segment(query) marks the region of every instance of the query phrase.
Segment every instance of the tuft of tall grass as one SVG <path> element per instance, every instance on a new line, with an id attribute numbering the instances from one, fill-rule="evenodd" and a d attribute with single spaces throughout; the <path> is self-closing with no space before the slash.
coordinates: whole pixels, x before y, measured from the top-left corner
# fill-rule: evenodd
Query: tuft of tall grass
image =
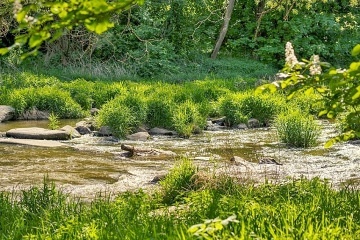
<path id="1" fill-rule="evenodd" d="M 215 175 L 199 188 L 197 184 L 198 170 L 189 159 L 180 159 L 159 187 L 160 192 L 145 192 L 141 190 L 121 193 L 112 200 L 107 196 L 97 198 L 87 203 L 71 197 L 57 190 L 52 182 L 46 181 L 40 187 L 35 186 L 17 194 L 0 192 L 0 239 L 165 239 L 281 239 L 358 239 L 360 231 L 360 191 L 355 187 L 349 186 L 335 190 L 328 182 L 315 178 L 310 180 L 304 179 L 292 180 L 279 184 L 264 183 L 259 185 L 242 184 L 228 176 L 223 176 L 218 179 Z"/>
<path id="2" fill-rule="evenodd" d="M 239 123 L 246 123 L 248 119 L 253 118 L 257 119 L 263 125 L 268 125 L 275 117 L 278 114 L 286 108 L 286 104 L 285 99 L 283 96 L 277 94 L 275 95 L 264 94 L 260 95 L 255 95 L 253 91 L 247 91 L 245 92 L 235 93 L 229 94 L 223 97 L 220 101 L 220 113 L 226 117 L 227 124 L 231 126 L 235 125 Z"/>
<path id="3" fill-rule="evenodd" d="M 320 133 L 320 129 L 318 125 L 314 120 L 314 119 L 311 115 L 305 114 L 297 110 L 291 110 L 279 114 L 275 121 L 275 125 L 277 130 L 280 141 L 281 141 L 292 147 L 302 147 L 307 148 L 315 145 L 318 137 Z"/>
<path id="4" fill-rule="evenodd" d="M 191 136 L 192 133 L 197 133 L 201 132 L 204 128 L 206 123 L 206 116 L 202 116 L 199 112 L 198 109 L 198 105 L 193 102 L 189 100 L 184 102 L 177 105 L 174 109 L 172 113 L 172 125 L 179 135 L 179 136 L 187 138 Z"/>
<path id="5" fill-rule="evenodd" d="M 161 191 L 162 199 L 163 203 L 170 205 L 174 203 L 175 201 L 179 200 L 183 197 L 190 191 L 195 189 L 196 175 L 198 171 L 197 168 L 190 159 L 186 158 L 181 158 L 177 160 L 175 165 L 166 176 L 165 179 L 160 182 L 161 187 L 162 187 Z"/>

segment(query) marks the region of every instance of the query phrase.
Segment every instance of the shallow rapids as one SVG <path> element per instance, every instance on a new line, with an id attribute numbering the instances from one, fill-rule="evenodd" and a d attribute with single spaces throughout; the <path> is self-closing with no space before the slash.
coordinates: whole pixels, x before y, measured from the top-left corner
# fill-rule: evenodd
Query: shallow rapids
<path id="1" fill-rule="evenodd" d="M 338 144 L 329 149 L 323 149 L 324 141 L 335 134 L 333 125 L 323 121 L 323 131 L 317 147 L 306 149 L 292 149 L 280 144 L 274 129 L 227 130 L 219 132 L 205 132 L 187 139 L 165 136 L 155 136 L 146 142 L 120 141 L 110 137 L 105 138 L 86 135 L 78 138 L 63 142 L 68 147 L 51 148 L 33 147 L 20 145 L 0 144 L 0 189 L 9 191 L 40 184 L 46 176 L 55 182 L 58 187 L 66 192 L 86 198 L 91 198 L 100 192 L 114 193 L 141 188 L 151 187 L 150 181 L 157 175 L 165 174 L 173 165 L 177 158 L 170 156 L 159 156 L 126 158 L 120 157 L 121 150 L 120 145 L 124 143 L 132 145 L 173 151 L 179 155 L 193 158 L 196 164 L 201 168 L 224 172 L 245 179 L 251 179 L 258 182 L 269 181 L 280 182 L 290 178 L 311 177 L 319 177 L 331 181 L 336 185 L 351 182 L 357 182 L 360 178 L 360 145 L 346 143 Z M 0 132 L 16 127 L 27 127 L 35 125 L 46 128 L 46 122 L 27 122 L 12 122 L 0 124 Z M 233 156 L 238 156 L 249 162 L 249 166 L 231 164 L 229 159 Z M 272 158 L 284 165 L 258 164 L 261 158 Z"/>

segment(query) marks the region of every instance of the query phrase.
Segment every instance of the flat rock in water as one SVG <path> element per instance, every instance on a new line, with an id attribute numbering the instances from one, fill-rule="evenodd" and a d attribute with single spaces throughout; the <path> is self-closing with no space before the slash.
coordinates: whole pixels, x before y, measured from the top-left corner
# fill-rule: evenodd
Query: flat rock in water
<path id="1" fill-rule="evenodd" d="M 43 140 L 25 139 L 21 139 L 7 138 L 3 138 L 5 139 L 0 139 L 0 143 L 11 144 L 27 145 L 31 146 L 44 147 L 63 147 L 68 146 L 65 144 L 57 141 L 47 140 Z"/>
<path id="2" fill-rule="evenodd" d="M 24 139 L 29 139 L 48 140 L 66 140 L 70 139 L 71 135 L 68 132 L 60 130 L 52 130 L 41 128 L 36 127 L 32 127 L 30 128 L 20 128 L 12 129 L 6 132 L 6 136 L 8 137 Z"/>

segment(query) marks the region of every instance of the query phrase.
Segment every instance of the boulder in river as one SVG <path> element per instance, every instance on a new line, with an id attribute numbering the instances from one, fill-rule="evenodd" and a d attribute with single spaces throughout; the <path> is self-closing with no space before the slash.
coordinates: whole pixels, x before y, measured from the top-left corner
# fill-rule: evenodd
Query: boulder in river
<path id="1" fill-rule="evenodd" d="M 49 118 L 49 113 L 44 111 L 41 111 L 34 107 L 34 108 L 27 110 L 19 115 L 17 118 L 19 120 L 44 120 Z"/>
<path id="2" fill-rule="evenodd" d="M 149 139 L 150 139 L 150 134 L 147 132 L 139 132 L 132 134 L 125 137 L 129 140 L 136 141 L 145 141 Z"/>
<path id="3" fill-rule="evenodd" d="M 154 127 L 156 128 L 151 128 L 149 131 L 150 134 L 153 135 L 170 135 L 168 136 L 176 135 L 176 132 L 174 131 L 169 130 L 162 128 Z"/>
<path id="4" fill-rule="evenodd" d="M 73 127 L 69 125 L 67 125 L 63 127 L 60 130 L 67 132 L 69 134 L 71 138 L 76 138 L 81 137 L 81 134 Z"/>
<path id="5" fill-rule="evenodd" d="M 6 136 L 8 137 L 26 139 L 31 139 L 50 140 L 67 140 L 71 138 L 71 134 L 69 132 L 61 130 L 51 130 L 43 128 L 35 127 L 31 127 L 29 128 L 20 128 L 12 129 L 6 132 Z"/>
<path id="6" fill-rule="evenodd" d="M 15 109 L 13 107 L 4 105 L 0 105 L 0 122 L 9 121 L 7 120 L 12 120 L 14 117 L 15 113 Z"/>

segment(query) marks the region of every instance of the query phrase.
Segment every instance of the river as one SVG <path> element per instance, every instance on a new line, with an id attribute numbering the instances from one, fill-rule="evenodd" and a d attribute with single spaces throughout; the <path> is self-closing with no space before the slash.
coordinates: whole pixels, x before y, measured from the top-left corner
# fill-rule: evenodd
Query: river
<path id="1" fill-rule="evenodd" d="M 289 179 L 305 177 L 309 178 L 316 177 L 329 180 L 336 186 L 343 184 L 360 182 L 360 145 L 349 143 L 338 144 L 329 149 L 323 149 L 324 141 L 335 134 L 334 125 L 324 121 L 321 123 L 323 130 L 317 147 L 307 149 L 289 148 L 279 143 L 275 129 L 271 128 L 242 130 L 206 131 L 187 139 L 169 136 L 154 136 L 146 142 L 140 142 L 125 140 L 118 140 L 111 137 L 96 137 L 88 135 L 65 141 L 67 147 L 51 148 L 35 147 L 20 145 L 0 144 L 0 190 L 12 191 L 26 188 L 30 186 L 42 184 L 44 176 L 55 182 L 58 188 L 68 193 L 85 198 L 91 198 L 101 193 L 115 193 L 142 188 L 153 187 L 150 183 L 154 176 L 166 174 L 179 157 L 167 156 L 156 156 L 125 158 L 120 156 L 122 151 L 120 147 L 122 143 L 138 146 L 174 151 L 179 156 L 185 156 L 194 159 L 195 164 L 204 171 L 224 172 L 244 180 L 281 182 Z M 47 121 L 18 121 L 12 122 L 0 123 L 0 132 L 19 127 L 47 127 Z M 233 156 L 238 156 L 248 161 L 251 167 L 231 164 L 229 160 Z M 257 164 L 261 158 L 272 158 L 283 165 L 263 164 Z M 74 125 L 76 120 L 61 121 L 62 125 Z"/>

